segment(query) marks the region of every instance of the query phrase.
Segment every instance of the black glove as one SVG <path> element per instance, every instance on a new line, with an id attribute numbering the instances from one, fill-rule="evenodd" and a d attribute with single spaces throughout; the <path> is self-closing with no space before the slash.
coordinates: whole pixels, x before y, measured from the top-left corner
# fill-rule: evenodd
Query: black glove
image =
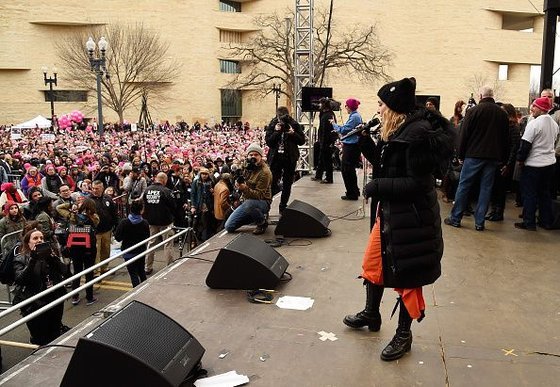
<path id="1" fill-rule="evenodd" d="M 365 198 L 372 198 L 376 196 L 377 196 L 378 186 L 378 181 L 375 179 L 366 184 L 363 194 Z"/>

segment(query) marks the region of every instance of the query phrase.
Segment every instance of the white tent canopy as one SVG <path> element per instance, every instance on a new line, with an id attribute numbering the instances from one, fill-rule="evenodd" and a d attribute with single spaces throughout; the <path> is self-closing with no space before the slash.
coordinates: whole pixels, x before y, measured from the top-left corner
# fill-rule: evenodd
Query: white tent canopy
<path id="1" fill-rule="evenodd" d="M 19 124 L 12 127 L 13 128 L 21 129 L 34 128 L 38 127 L 41 128 L 49 128 L 51 125 L 51 120 L 46 118 L 41 115 L 36 116 L 38 117 L 32 118 L 34 119 Z"/>

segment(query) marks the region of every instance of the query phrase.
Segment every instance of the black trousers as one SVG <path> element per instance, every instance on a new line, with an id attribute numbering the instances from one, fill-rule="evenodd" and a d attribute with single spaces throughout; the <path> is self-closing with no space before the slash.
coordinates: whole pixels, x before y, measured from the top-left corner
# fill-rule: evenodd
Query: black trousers
<path id="1" fill-rule="evenodd" d="M 291 194 L 291 190 L 295 175 L 296 163 L 291 163 L 285 159 L 283 160 L 275 160 L 273 164 L 270 167 L 272 174 L 272 194 L 273 196 L 280 191 L 280 179 L 282 182 L 281 197 L 279 207 L 281 211 L 286 207 Z"/>
<path id="2" fill-rule="evenodd" d="M 357 184 L 357 175 L 355 169 L 358 165 L 361 153 L 358 144 L 343 144 L 341 166 L 341 171 L 346 190 L 346 196 L 350 198 L 358 198 L 360 195 L 360 191 Z"/>
<path id="3" fill-rule="evenodd" d="M 70 247 L 70 256 L 72 260 L 74 270 L 74 274 L 78 273 L 94 265 L 97 251 L 96 247 L 88 249 L 81 247 Z M 93 285 L 86 287 L 86 298 L 89 302 L 94 298 L 93 293 Z M 77 289 L 80 285 L 81 276 L 72 281 L 72 290 Z M 91 271 L 84 275 L 87 282 L 93 280 L 95 272 Z"/>
<path id="4" fill-rule="evenodd" d="M 333 153 L 331 146 L 324 145 L 319 147 L 319 151 L 317 168 L 315 176 L 318 179 L 322 179 L 323 172 L 325 174 L 325 180 L 329 182 L 333 182 L 333 159 L 332 161 Z"/>
<path id="5" fill-rule="evenodd" d="M 39 345 L 46 345 L 61 335 L 62 319 L 64 308 L 64 303 L 61 303 L 46 311 L 26 323 L 31 336 L 31 343 Z M 25 316 L 27 314 L 21 313 Z"/>

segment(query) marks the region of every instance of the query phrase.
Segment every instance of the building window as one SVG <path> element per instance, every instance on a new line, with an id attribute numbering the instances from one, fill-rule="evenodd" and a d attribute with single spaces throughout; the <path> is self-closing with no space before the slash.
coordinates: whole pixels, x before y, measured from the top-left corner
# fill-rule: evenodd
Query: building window
<path id="1" fill-rule="evenodd" d="M 58 102 L 87 102 L 87 98 L 88 94 L 87 91 L 75 90 L 53 90 L 53 101 Z M 51 101 L 50 94 L 50 90 L 45 90 L 43 91 L 46 103 Z"/>
<path id="2" fill-rule="evenodd" d="M 501 64 L 499 65 L 498 74 L 498 80 L 503 81 L 508 80 L 509 65 L 507 64 Z"/>
<path id="3" fill-rule="evenodd" d="M 224 0 L 220 0 L 220 11 L 227 12 L 241 12 L 241 3 L 240 3 L 236 1 Z"/>
<path id="4" fill-rule="evenodd" d="M 534 32 L 534 17 L 531 16 L 527 16 L 505 13 L 502 16 L 502 29 L 507 30 L 511 30 L 523 32 Z"/>
<path id="5" fill-rule="evenodd" d="M 227 60 L 220 60 L 220 72 L 223 73 L 233 74 L 240 73 L 240 67 L 239 62 L 235 61 Z"/>
<path id="6" fill-rule="evenodd" d="M 242 96 L 240 90 L 230 89 L 221 89 L 221 116 L 224 118 L 238 118 L 242 116 Z"/>
<path id="7" fill-rule="evenodd" d="M 219 41 L 222 43 L 242 43 L 242 32 L 238 31 L 222 30 L 220 28 L 219 33 Z"/>

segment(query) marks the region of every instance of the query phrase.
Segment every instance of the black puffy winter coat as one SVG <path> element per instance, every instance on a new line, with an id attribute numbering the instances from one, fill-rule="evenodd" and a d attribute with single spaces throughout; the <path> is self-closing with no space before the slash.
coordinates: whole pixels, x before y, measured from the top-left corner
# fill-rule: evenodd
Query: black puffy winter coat
<path id="1" fill-rule="evenodd" d="M 433 171 L 452 150 L 452 140 L 447 136 L 445 128 L 437 128 L 425 118 L 428 114 L 423 108 L 410 114 L 406 120 L 387 142 L 381 141 L 376 145 L 370 136 L 361 136 L 359 145 L 364 155 L 373 165 L 374 178 L 366 187 L 366 196 L 373 198 L 374 206 L 379 203 L 382 252 L 383 281 L 385 287 L 406 288 L 414 288 L 433 283 L 441 274 L 440 262 L 443 254 L 443 241 L 441 227 L 440 210 L 435 189 Z"/>

